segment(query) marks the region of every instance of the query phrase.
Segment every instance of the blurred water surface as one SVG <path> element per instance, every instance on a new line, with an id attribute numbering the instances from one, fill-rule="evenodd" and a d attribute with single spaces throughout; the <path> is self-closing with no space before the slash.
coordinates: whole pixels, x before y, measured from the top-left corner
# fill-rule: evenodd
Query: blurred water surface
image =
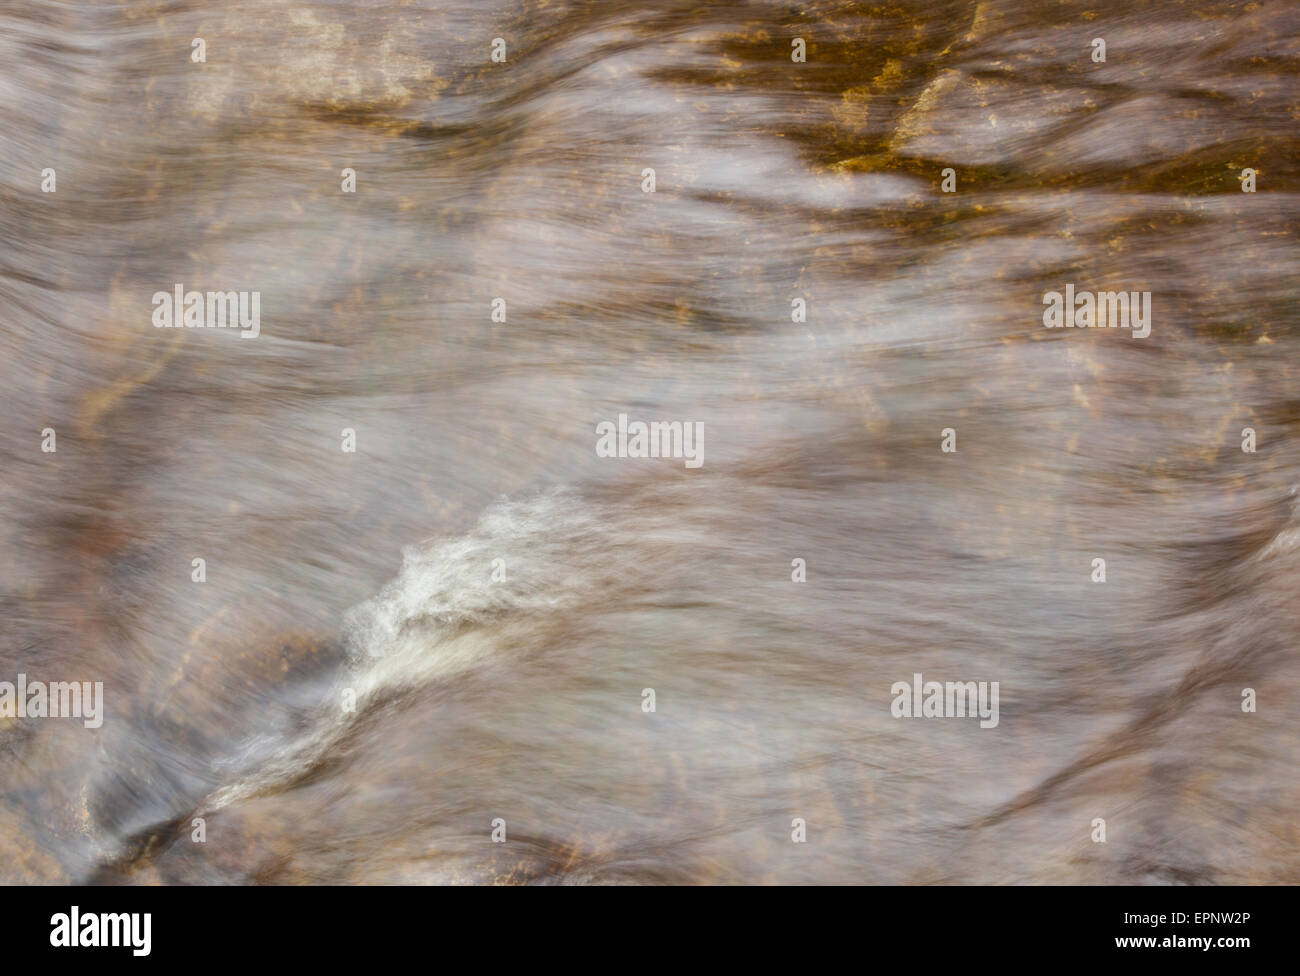
<path id="1" fill-rule="evenodd" d="M 271 883 L 587 882 L 1170 883 L 1300 882 L 1296 763 L 1300 560 L 1297 358 L 1297 6 L 1284 3 L 785 2 L 151 2 L 0 5 L 0 399 L 1 678 L 105 681 L 105 723 L 0 719 L 0 878 L 8 882 Z M 1152 291 L 1152 335 L 1043 329 L 1041 297 L 1065 286 Z M 261 291 L 261 334 L 152 328 L 150 295 L 174 287 Z M 939 680 L 1000 681 L 1001 722 L 894 720 L 889 686 L 918 672 Z M 596 458 L 594 428 L 618 415 L 705 424 L 705 463 Z M 1259 193 L 1239 192 L 1244 167 L 1258 170 Z M 790 843 L 793 817 L 808 821 L 808 844 Z M 956 169 L 958 193 L 938 192 L 943 167 Z M 958 430 L 958 453 L 939 451 L 942 428 Z M 42 168 L 57 170 L 57 193 L 39 193 Z M 342 168 L 357 170 L 357 194 L 340 193 Z M 39 451 L 43 428 L 56 428 L 58 453 Z M 1089 581 L 1094 557 L 1107 559 L 1106 585 Z M 507 63 L 489 61 L 492 38 L 507 40 Z M 1094 817 L 1108 821 L 1108 843 L 1089 840 Z M 1245 426 L 1258 430 L 1258 453 L 1240 451 Z M 495 817 L 507 821 L 509 843 L 490 842 Z"/>

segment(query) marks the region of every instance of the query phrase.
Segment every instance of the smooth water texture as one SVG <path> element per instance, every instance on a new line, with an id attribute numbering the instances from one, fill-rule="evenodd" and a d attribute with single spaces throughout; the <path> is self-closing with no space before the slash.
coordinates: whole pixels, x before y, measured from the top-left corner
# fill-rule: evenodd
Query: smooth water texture
<path id="1" fill-rule="evenodd" d="M 807 883 L 1299 883 L 1300 582 L 1297 59 L 1300 9 L 1284 3 L 983 2 L 811 3 L 442 2 L 10 3 L 0 6 L 0 445 L 0 680 L 104 681 L 105 722 L 0 717 L 0 881 L 27 883 Z M 1152 292 L 1152 332 L 1044 329 L 1042 297 L 1065 287 Z M 174 288 L 260 292 L 260 333 L 153 327 L 151 295 Z M 895 719 L 890 687 L 913 676 L 1000 684 L 1000 721 Z M 704 463 L 596 456 L 596 424 L 619 417 L 704 424 Z"/>

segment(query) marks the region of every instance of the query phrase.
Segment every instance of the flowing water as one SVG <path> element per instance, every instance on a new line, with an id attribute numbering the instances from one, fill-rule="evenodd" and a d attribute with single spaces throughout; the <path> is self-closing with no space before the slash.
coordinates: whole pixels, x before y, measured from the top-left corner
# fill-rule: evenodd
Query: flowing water
<path id="1" fill-rule="evenodd" d="M 871 882 L 882 883 L 1299 883 L 1300 412 L 1297 255 L 1300 8 L 1284 2 L 622 2 L 447 0 L 6 3 L 0 9 L 0 369 L 3 422 L 0 679 L 104 682 L 102 727 L 72 719 L 0 717 L 0 879 L 13 883 Z M 1151 333 L 1043 328 L 1043 294 L 1066 286 L 1152 292 Z M 999 723 L 893 717 L 891 686 L 913 676 L 1000 684 Z M 175 287 L 260 292 L 260 332 L 153 327 L 151 296 Z M 619 417 L 704 424 L 703 463 L 597 456 L 596 425 Z"/>

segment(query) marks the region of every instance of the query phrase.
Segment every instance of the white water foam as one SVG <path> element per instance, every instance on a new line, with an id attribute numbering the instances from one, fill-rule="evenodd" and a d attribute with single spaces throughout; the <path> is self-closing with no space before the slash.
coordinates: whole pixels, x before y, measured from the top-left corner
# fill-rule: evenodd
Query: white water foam
<path id="1" fill-rule="evenodd" d="M 324 759 L 361 715 L 378 700 L 407 688 L 424 686 L 460 674 L 491 658 L 500 645 L 500 625 L 524 618 L 530 621 L 577 604 L 594 580 L 591 560 L 575 565 L 574 554 L 593 551 L 599 528 L 588 506 L 568 491 L 555 490 L 523 500 L 503 500 L 486 510 L 473 530 L 461 537 L 429 545 L 405 547 L 400 574 L 371 598 L 345 613 L 343 635 L 351 661 L 321 704 L 322 719 L 294 743 L 255 742 L 243 752 L 248 756 L 275 753 L 274 758 L 211 794 L 199 807 L 211 812 L 287 783 Z M 493 577 L 495 559 L 504 559 L 504 579 Z M 350 712 L 341 705 L 349 690 L 356 706 Z"/>

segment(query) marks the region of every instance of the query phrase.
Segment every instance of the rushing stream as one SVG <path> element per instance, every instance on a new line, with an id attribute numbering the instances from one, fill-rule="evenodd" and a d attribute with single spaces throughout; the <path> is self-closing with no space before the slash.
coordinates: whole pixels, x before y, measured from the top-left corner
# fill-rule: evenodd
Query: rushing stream
<path id="1" fill-rule="evenodd" d="M 0 714 L 0 880 L 12 883 L 1300 883 L 1300 303 L 1299 5 L 1287 2 L 940 0 L 863 3 L 418 0 L 0 1 L 0 610 L 0 682 L 102 682 L 101 722 Z M 1150 292 L 1149 328 L 1044 328 L 1045 294 Z M 996 681 L 997 719 L 899 717 L 894 684 Z M 597 426 L 623 416 L 699 429 L 698 457 L 602 457 Z M 226 328 L 185 328 L 186 292 L 258 294 Z"/>

